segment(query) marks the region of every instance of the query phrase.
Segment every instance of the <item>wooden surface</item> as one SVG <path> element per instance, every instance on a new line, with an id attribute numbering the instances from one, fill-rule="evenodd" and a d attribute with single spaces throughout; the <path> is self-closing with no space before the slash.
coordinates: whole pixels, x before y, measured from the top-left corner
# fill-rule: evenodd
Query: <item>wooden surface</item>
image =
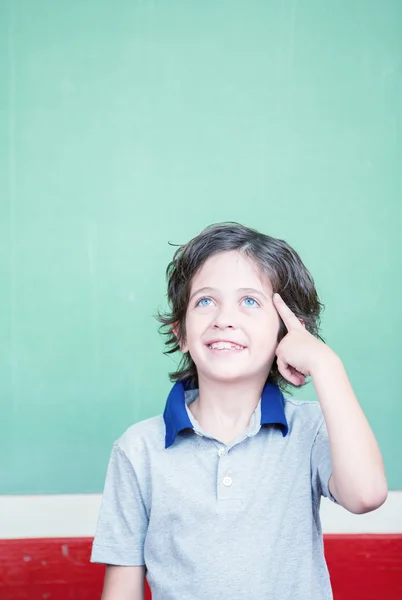
<path id="1" fill-rule="evenodd" d="M 65 539 L 0 540 L 0 600 L 95 600 L 100 598 L 102 587 L 104 569 L 103 565 L 94 565 L 89 563 L 92 539 Z M 335 600 L 402 600 L 402 535 L 325 535 L 325 548 L 327 561 L 330 571 Z M 145 600 L 151 600 L 151 596 L 147 588 Z"/>

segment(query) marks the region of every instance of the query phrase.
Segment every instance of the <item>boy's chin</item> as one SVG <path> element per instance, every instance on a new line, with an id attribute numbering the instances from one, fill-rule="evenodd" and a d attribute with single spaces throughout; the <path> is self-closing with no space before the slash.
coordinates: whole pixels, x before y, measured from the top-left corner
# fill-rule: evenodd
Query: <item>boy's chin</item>
<path id="1" fill-rule="evenodd" d="M 250 380 L 255 379 L 259 375 L 256 373 L 252 373 L 233 368 L 229 369 L 221 369 L 207 370 L 203 372 L 199 372 L 199 377 L 201 374 L 201 379 L 204 379 L 208 381 L 213 381 L 217 383 L 238 383 L 242 381 Z"/>

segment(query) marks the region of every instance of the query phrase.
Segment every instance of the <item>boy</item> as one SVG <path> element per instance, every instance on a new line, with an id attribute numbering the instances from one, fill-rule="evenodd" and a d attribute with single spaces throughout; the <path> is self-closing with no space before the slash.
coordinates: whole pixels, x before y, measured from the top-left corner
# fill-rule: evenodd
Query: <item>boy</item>
<path id="1" fill-rule="evenodd" d="M 388 496 L 382 458 L 375 439 L 354 394 L 340 358 L 318 337 L 318 322 L 321 307 L 312 278 L 296 252 L 287 243 L 232 222 L 210 226 L 176 252 L 167 270 L 170 313 L 159 316 L 167 335 L 168 352 L 182 351 L 183 355 L 179 368 L 170 378 L 176 382 L 168 398 L 163 415 L 131 426 L 113 446 L 91 560 L 108 564 L 102 600 L 142 600 L 145 572 L 155 600 L 326 600 L 333 597 L 324 557 L 319 511 L 321 494 L 357 514 L 378 508 Z M 285 399 L 282 393 L 290 386 L 301 387 L 311 375 L 320 403 Z"/>

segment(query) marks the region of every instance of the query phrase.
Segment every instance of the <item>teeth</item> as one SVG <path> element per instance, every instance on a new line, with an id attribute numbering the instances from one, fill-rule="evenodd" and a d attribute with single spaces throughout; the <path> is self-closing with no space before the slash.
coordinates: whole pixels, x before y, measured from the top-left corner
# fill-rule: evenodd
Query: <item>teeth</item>
<path id="1" fill-rule="evenodd" d="M 237 345 L 225 342 L 219 342 L 211 344 L 208 346 L 212 349 L 225 350 L 239 350 L 243 349 L 242 347 Z"/>

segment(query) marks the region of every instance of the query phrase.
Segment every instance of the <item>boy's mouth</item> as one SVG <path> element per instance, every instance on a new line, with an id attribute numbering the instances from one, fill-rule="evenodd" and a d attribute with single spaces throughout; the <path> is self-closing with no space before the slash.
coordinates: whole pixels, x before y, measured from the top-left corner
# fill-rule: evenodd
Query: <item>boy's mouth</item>
<path id="1" fill-rule="evenodd" d="M 225 341 L 218 341 L 207 344 L 207 346 L 210 350 L 214 350 L 226 352 L 235 351 L 240 351 L 245 349 L 245 347 L 231 342 Z"/>

